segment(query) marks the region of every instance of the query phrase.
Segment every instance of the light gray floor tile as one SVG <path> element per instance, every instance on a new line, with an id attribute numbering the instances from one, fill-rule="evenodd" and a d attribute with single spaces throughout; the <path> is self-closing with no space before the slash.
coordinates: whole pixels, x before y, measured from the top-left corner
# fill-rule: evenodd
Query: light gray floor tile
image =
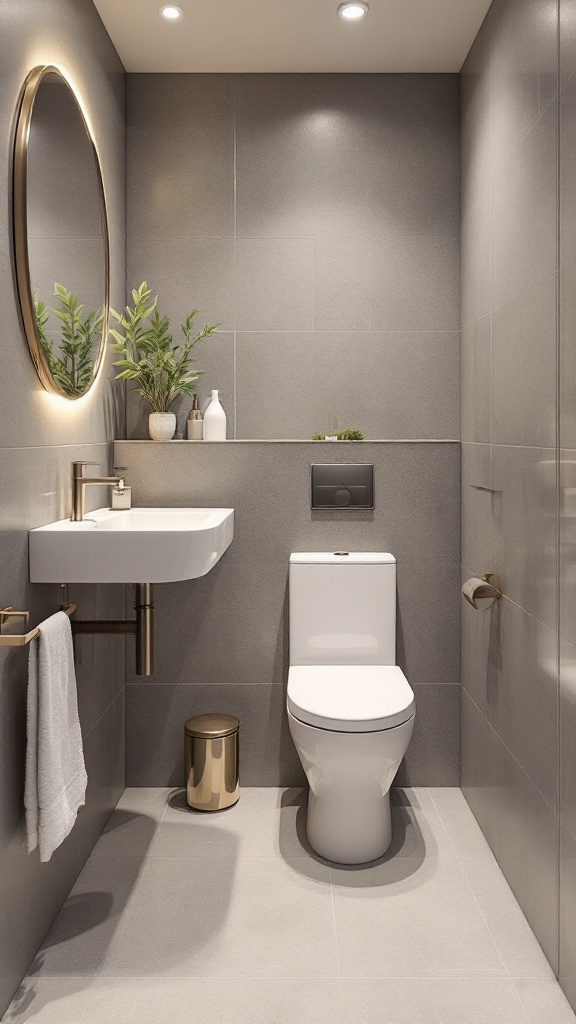
<path id="1" fill-rule="evenodd" d="M 98 983 L 82 1024 L 192 1024 L 262 1024 L 338 1024 L 342 1022 L 338 983 L 328 979 L 247 980 L 218 978 L 163 979 L 103 980 Z"/>
<path id="2" fill-rule="evenodd" d="M 239 803 L 216 815 L 191 810 L 187 807 L 184 790 L 174 791 L 151 853 L 151 857 L 228 857 L 230 852 L 230 843 L 225 840 L 232 838 L 241 860 L 266 857 L 281 856 L 288 860 L 305 857 L 310 853 L 305 834 L 306 792 L 302 789 L 281 790 L 271 787 L 245 787 L 241 789 Z"/>
<path id="3" fill-rule="evenodd" d="M 471 856 L 475 857 L 482 856 L 492 858 L 492 852 L 475 818 L 460 789 L 453 787 L 433 788 L 432 793 L 432 798 L 441 820 L 453 846 L 456 855 L 464 857 Z"/>
<path id="4" fill-rule="evenodd" d="M 555 976 L 522 911 L 495 859 L 486 857 L 461 858 L 461 865 L 488 926 L 500 955 L 510 975 L 516 978 L 551 979 Z"/>
<path id="5" fill-rule="evenodd" d="M 295 870 L 278 857 L 252 861 L 239 859 L 238 843 L 229 835 L 229 857 L 150 859 L 144 868 L 139 884 L 122 924 L 112 942 L 103 973 L 105 977 L 154 976 L 203 976 L 254 977 L 336 976 L 337 972 L 334 924 L 328 868 L 302 857 L 303 871 Z"/>
<path id="6" fill-rule="evenodd" d="M 526 1024 L 526 1017 L 512 982 L 507 980 L 465 979 L 432 979 L 384 980 L 367 979 L 342 982 L 345 1021 L 366 1024 Z"/>
<path id="7" fill-rule="evenodd" d="M 29 975 L 33 977 L 73 978 L 97 976 L 104 965 L 110 943 L 135 888 L 142 865 L 141 858 L 110 858 L 98 857 L 89 859 L 30 968 Z"/>
<path id="8" fill-rule="evenodd" d="M 360 869 L 332 869 L 337 936 L 342 976 L 351 977 L 402 978 L 425 977 L 506 977 L 506 972 L 487 927 L 456 859 L 446 858 L 434 860 L 426 858 L 408 859 L 396 858 L 377 866 Z"/>
<path id="9" fill-rule="evenodd" d="M 215 816 L 192 811 L 187 808 L 184 791 L 175 791 L 150 853 L 150 857 L 227 857 L 230 849 L 221 835 L 233 836 L 242 860 L 280 855 L 290 863 L 299 858 L 313 856 L 306 838 L 306 814 L 307 792 L 301 788 L 283 790 L 261 787 L 242 788 L 239 802 L 233 807 Z M 454 856 L 454 851 L 427 790 L 397 789 L 392 795 L 393 842 L 386 859 L 396 856 L 407 857 L 445 855 Z"/>
<path id="10" fill-rule="evenodd" d="M 68 978 L 45 980 L 27 978 L 22 983 L 2 1021 L 23 1024 L 30 1021 L 34 1024 L 82 1024 L 87 1006 L 92 982 L 86 979 L 72 979 Z"/>
<path id="11" fill-rule="evenodd" d="M 527 1014 L 530 1024 L 574 1024 L 576 1017 L 571 1008 L 558 983 L 554 980 L 547 981 L 537 980 L 518 980 L 514 983 L 523 1006 Z"/>
<path id="12" fill-rule="evenodd" d="M 92 853 L 93 857 L 107 856 L 116 857 L 143 857 L 151 851 L 159 833 L 160 825 L 168 807 L 168 800 L 172 790 L 157 788 L 128 788 L 124 793 L 118 803 Z"/>

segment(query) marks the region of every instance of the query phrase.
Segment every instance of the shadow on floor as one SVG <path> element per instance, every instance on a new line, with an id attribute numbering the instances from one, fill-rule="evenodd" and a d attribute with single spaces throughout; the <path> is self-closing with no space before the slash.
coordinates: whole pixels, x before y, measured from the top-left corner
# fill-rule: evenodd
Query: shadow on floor
<path id="1" fill-rule="evenodd" d="M 279 844 L 281 853 L 285 861 L 302 875 L 309 875 L 306 858 L 333 868 L 331 883 L 348 887 L 371 887 L 395 883 L 416 874 L 428 858 L 432 862 L 439 851 L 431 834 L 425 839 L 415 813 L 419 807 L 417 799 L 402 789 L 392 789 L 391 794 L 393 839 L 391 846 L 383 857 L 369 863 L 357 865 L 343 865 L 328 861 L 318 855 L 309 845 L 306 834 L 307 792 L 306 788 L 288 790 L 282 795 L 281 806 Z M 295 854 L 293 840 L 284 824 L 284 820 L 292 825 L 294 811 L 299 850 Z M 390 872 L 371 870 L 390 864 Z"/>

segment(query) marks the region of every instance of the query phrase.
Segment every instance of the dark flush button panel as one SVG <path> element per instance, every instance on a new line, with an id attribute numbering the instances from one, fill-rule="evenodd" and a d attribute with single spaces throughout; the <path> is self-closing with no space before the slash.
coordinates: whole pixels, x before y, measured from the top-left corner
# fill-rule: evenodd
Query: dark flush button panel
<path id="1" fill-rule="evenodd" d="M 311 509 L 352 510 L 374 508 L 374 488 L 373 484 L 374 466 L 369 464 L 336 464 L 332 465 L 311 465 Z"/>

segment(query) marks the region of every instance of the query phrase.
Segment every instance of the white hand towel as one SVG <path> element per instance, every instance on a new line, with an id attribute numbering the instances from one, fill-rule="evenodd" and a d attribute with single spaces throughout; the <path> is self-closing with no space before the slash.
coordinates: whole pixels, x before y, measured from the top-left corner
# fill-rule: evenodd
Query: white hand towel
<path id="1" fill-rule="evenodd" d="M 78 713 L 72 634 L 69 617 L 63 612 L 58 612 L 41 624 L 39 637 L 30 643 L 27 715 L 27 740 L 25 802 L 29 852 L 39 846 L 41 861 L 46 862 L 72 829 L 79 809 L 84 804 L 87 781 Z"/>

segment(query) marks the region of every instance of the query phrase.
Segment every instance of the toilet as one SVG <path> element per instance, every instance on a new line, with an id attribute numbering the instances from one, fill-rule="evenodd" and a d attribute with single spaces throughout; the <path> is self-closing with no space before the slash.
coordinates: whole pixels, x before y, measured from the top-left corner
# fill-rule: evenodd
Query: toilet
<path id="1" fill-rule="evenodd" d="M 287 708 L 290 732 L 308 781 L 307 837 L 311 847 L 325 859 L 342 864 L 360 864 L 380 858 L 392 842 L 390 788 L 411 739 L 415 714 L 415 696 L 404 674 L 396 664 L 396 560 L 390 553 L 344 552 L 290 554 L 289 585 L 290 629 L 290 662 L 287 691 Z"/>

